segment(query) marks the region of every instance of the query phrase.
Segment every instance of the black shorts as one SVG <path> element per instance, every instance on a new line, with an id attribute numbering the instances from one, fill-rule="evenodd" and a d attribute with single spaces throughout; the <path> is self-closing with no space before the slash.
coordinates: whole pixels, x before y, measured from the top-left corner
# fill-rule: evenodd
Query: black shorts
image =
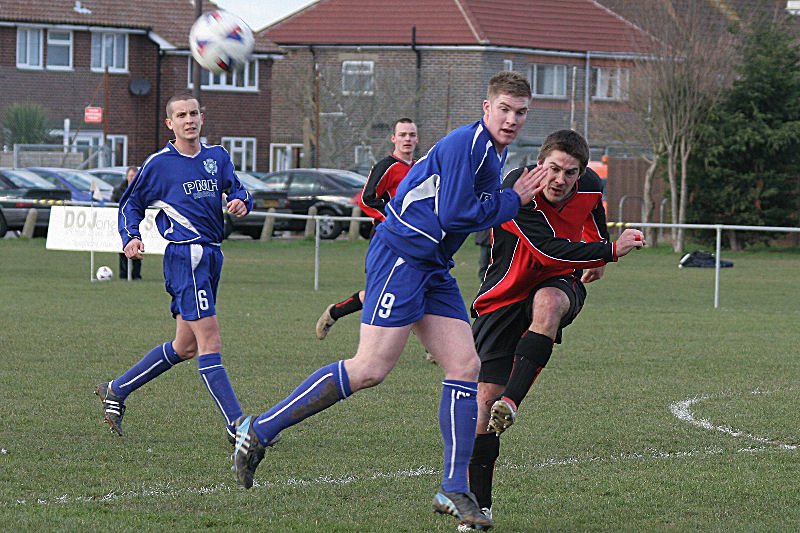
<path id="1" fill-rule="evenodd" d="M 477 351 L 481 360 L 481 368 L 478 381 L 504 385 L 508 380 L 514 360 L 514 352 L 518 341 L 531 324 L 533 299 L 537 290 L 544 287 L 554 287 L 563 291 L 567 296 L 570 303 L 568 311 L 562 319 L 555 339 L 555 343 L 561 343 L 561 330 L 572 322 L 577 316 L 585 302 L 586 290 L 579 277 L 572 275 L 564 275 L 547 279 L 532 290 L 527 298 L 478 317 L 471 326 Z"/>

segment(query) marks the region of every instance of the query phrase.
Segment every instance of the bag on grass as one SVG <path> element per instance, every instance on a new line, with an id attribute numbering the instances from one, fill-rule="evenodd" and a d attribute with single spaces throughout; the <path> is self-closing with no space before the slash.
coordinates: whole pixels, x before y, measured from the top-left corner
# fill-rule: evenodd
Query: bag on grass
<path id="1" fill-rule="evenodd" d="M 679 268 L 688 267 L 692 267 L 715 268 L 716 260 L 714 254 L 703 250 L 696 250 L 684 255 L 681 259 L 678 266 Z M 720 267 L 733 267 L 733 262 L 724 260 L 720 260 Z"/>

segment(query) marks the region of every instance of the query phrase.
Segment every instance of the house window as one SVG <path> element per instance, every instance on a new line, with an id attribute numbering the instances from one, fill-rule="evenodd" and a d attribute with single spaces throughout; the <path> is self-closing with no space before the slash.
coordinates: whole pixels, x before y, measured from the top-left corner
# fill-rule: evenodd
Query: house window
<path id="1" fill-rule="evenodd" d="M 503 70 L 508 71 L 512 71 L 513 69 L 513 61 L 510 59 L 504 59 L 503 62 Z"/>
<path id="2" fill-rule="evenodd" d="M 372 95 L 374 92 L 374 86 L 375 82 L 374 75 L 374 61 L 343 61 L 342 66 L 342 95 Z"/>
<path id="3" fill-rule="evenodd" d="M 127 158 L 128 140 L 127 135 L 113 134 L 106 135 L 107 146 L 109 150 L 106 164 L 109 166 L 128 166 Z"/>
<path id="4" fill-rule="evenodd" d="M 17 68 L 42 69 L 42 38 L 43 30 L 34 28 L 18 28 L 17 33 Z"/>
<path id="5" fill-rule="evenodd" d="M 222 137 L 221 144 L 228 152 L 234 165 L 237 170 L 246 171 L 256 171 L 256 139 L 251 137 Z"/>
<path id="6" fill-rule="evenodd" d="M 127 72 L 128 65 L 127 61 L 128 53 L 128 35 L 117 33 L 92 33 L 91 42 L 91 69 L 94 71 L 103 71 L 107 65 L 109 72 Z"/>
<path id="7" fill-rule="evenodd" d="M 270 145 L 270 172 L 295 168 L 299 168 L 303 153 L 303 144 L 288 144 L 274 143 Z"/>
<path id="8" fill-rule="evenodd" d="M 245 91 L 257 91 L 258 87 L 258 60 L 251 60 L 240 70 L 218 74 L 214 74 L 204 69 L 200 69 L 201 77 L 201 88 L 208 90 Z M 188 65 L 188 87 L 193 89 L 192 70 L 192 65 L 193 61 L 190 57 Z"/>
<path id="9" fill-rule="evenodd" d="M 368 168 L 372 166 L 375 162 L 371 146 L 364 145 L 360 145 L 355 147 L 355 166 Z"/>
<path id="10" fill-rule="evenodd" d="M 66 31 L 48 30 L 47 35 L 47 68 L 55 70 L 72 70 L 72 53 L 73 35 L 71 31 Z"/>
<path id="11" fill-rule="evenodd" d="M 629 69 L 618 67 L 592 67 L 592 76 L 593 98 L 599 100 L 625 100 L 628 98 L 629 76 Z"/>
<path id="12" fill-rule="evenodd" d="M 567 70 L 565 65 L 541 64 L 532 64 L 530 70 L 530 79 L 534 97 L 541 97 L 562 98 L 566 97 L 566 74 Z"/>

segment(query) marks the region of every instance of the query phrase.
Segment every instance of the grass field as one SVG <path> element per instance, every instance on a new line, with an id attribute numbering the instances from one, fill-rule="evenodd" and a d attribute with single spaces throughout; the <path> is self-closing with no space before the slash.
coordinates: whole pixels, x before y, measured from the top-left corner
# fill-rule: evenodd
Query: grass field
<path id="1" fill-rule="evenodd" d="M 441 369 L 424 361 L 422 348 L 413 337 L 397 368 L 380 387 L 364 391 L 289 430 L 256 471 L 256 486 L 248 492 L 234 483 L 221 419 L 198 376 L 195 362 L 183 363 L 130 396 L 122 439 L 108 431 L 92 386 L 117 376 L 155 345 L 173 337 L 159 256 L 144 258 L 142 282 L 89 283 L 89 254 L 44 250 L 44 240 L 0 240 L 0 531 L 297 531 L 306 532 L 455 531 L 456 520 L 431 513 L 431 500 L 441 476 L 441 442 L 437 422 Z M 495 531 L 800 531 L 800 416 L 800 344 L 797 276 L 800 260 L 798 250 L 722 254 L 736 265 L 722 271 L 720 309 L 713 309 L 713 269 L 677 269 L 678 255 L 662 249 L 638 251 L 607 269 L 604 279 L 590 285 L 587 303 L 521 407 L 517 424 L 503 435 L 495 482 Z M 323 242 L 319 292 L 314 290 L 312 241 L 228 241 L 218 306 L 223 342 L 223 359 L 246 414 L 263 412 L 318 367 L 354 353 L 359 322 L 354 316 L 340 321 L 323 343 L 314 338 L 314 323 L 326 305 L 350 295 L 362 285 L 365 242 Z M 469 241 L 456 257 L 455 273 L 469 302 L 476 291 L 477 248 Z M 116 267 L 116 254 L 97 254 L 95 263 Z"/>

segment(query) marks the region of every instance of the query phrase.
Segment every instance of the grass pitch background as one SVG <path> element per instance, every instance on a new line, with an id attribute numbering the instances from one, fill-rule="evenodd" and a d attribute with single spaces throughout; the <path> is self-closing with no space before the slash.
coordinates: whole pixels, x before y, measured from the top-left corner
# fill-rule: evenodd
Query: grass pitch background
<path id="1" fill-rule="evenodd" d="M 423 349 L 413 336 L 396 369 L 381 386 L 362 392 L 285 432 L 283 441 L 267 453 L 250 492 L 236 485 L 229 469 L 231 448 L 224 436 L 220 416 L 199 379 L 194 361 L 183 363 L 129 396 L 122 439 L 104 425 L 93 385 L 117 376 L 155 345 L 171 339 L 174 332 L 161 272 L 161 256 L 144 258 L 142 282 L 89 283 L 89 254 L 44 250 L 44 240 L 5 240 L 0 244 L 0 449 L 0 530 L 91 531 L 454 531 L 455 519 L 432 515 L 430 502 L 441 477 L 441 441 L 436 420 L 442 370 L 423 361 Z M 587 304 L 522 405 L 516 425 L 503 436 L 495 483 L 495 531 L 784 531 L 800 529 L 800 463 L 798 406 L 800 366 L 798 292 L 799 251 L 785 249 L 722 255 L 736 266 L 722 271 L 719 309 L 713 309 L 713 269 L 677 269 L 679 256 L 663 249 L 638 251 L 607 267 L 604 279 L 588 285 Z M 358 318 L 341 319 L 322 343 L 314 337 L 314 325 L 323 308 L 362 287 L 365 242 L 322 242 L 320 291 L 313 291 L 313 242 L 304 241 L 227 241 L 223 246 L 226 257 L 217 305 L 223 340 L 223 360 L 245 413 L 262 413 L 318 367 L 355 353 Z M 469 240 L 457 255 L 454 272 L 468 303 L 477 291 L 477 249 Z M 709 424 L 706 428 L 675 417 L 669 408 L 688 399 L 692 416 Z M 96 263 L 117 267 L 117 254 L 96 254 Z"/>

